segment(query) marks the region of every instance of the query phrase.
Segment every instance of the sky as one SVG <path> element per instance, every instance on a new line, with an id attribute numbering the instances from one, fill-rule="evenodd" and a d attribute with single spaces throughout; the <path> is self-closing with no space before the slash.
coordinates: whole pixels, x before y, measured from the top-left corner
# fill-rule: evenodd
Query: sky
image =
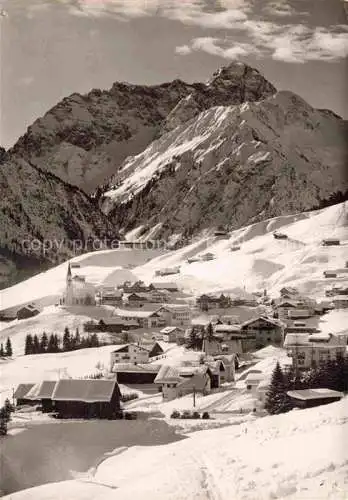
<path id="1" fill-rule="evenodd" d="M 62 98 L 74 92 L 86 93 L 93 88 L 109 89 L 116 80 L 142 84 L 153 84 L 180 78 L 189 82 L 206 81 L 217 68 L 235 60 L 245 62 L 257 68 L 279 89 L 289 89 L 299 94 L 315 107 L 331 109 L 348 119 L 347 79 L 348 31 L 344 0 L 0 0 L 0 145 L 7 148 L 13 145 L 31 123 L 46 112 Z"/>

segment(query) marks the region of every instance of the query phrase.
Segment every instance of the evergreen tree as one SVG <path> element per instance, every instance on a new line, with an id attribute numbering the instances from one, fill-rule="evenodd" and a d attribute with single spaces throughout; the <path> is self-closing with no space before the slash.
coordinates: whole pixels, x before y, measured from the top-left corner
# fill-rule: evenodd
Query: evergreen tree
<path id="1" fill-rule="evenodd" d="M 0 349 L 0 357 L 4 357 L 5 355 L 3 344 L 1 342 Z"/>
<path id="2" fill-rule="evenodd" d="M 96 333 L 94 333 L 91 335 L 90 342 L 91 347 L 99 347 L 99 341 L 98 337 Z"/>
<path id="3" fill-rule="evenodd" d="M 33 338 L 33 354 L 37 354 L 40 353 L 40 343 L 37 334 L 35 334 Z"/>
<path id="4" fill-rule="evenodd" d="M 8 336 L 6 343 L 6 348 L 5 355 L 8 357 L 12 357 L 13 353 L 11 341 L 9 337 Z"/>
<path id="5" fill-rule="evenodd" d="M 208 342 L 212 342 L 214 338 L 214 329 L 211 322 L 207 325 L 206 335 L 206 339 Z"/>
<path id="6" fill-rule="evenodd" d="M 40 352 L 45 353 L 43 352 L 47 352 L 48 342 L 48 338 L 46 332 L 43 332 L 40 342 Z"/>
<path id="7" fill-rule="evenodd" d="M 60 350 L 60 340 L 57 334 L 54 334 L 54 348 L 53 352 L 59 352 Z"/>
<path id="8" fill-rule="evenodd" d="M 201 335 L 199 333 L 195 327 L 192 327 L 189 336 L 187 344 L 187 347 L 190 349 L 197 350 L 202 348 L 202 344 L 203 340 Z"/>
<path id="9" fill-rule="evenodd" d="M 6 398 L 5 401 L 4 405 L 4 409 L 10 420 L 11 411 L 12 413 L 14 410 L 14 408 L 9 399 L 10 398 Z"/>
<path id="10" fill-rule="evenodd" d="M 289 399 L 286 393 L 286 385 L 283 373 L 279 364 L 278 361 L 272 374 L 271 383 L 266 395 L 265 409 L 271 414 L 276 414 L 283 413 L 291 409 L 291 404 Z"/>
<path id="11" fill-rule="evenodd" d="M 64 331 L 63 340 L 63 350 L 66 351 L 70 351 L 71 349 L 71 339 L 70 332 L 67 326 Z"/>
<path id="12" fill-rule="evenodd" d="M 79 330 L 79 328 L 76 328 L 75 337 L 75 347 L 78 348 L 80 347 L 81 340 Z"/>
<path id="13" fill-rule="evenodd" d="M 3 420 L 5 420 L 6 423 L 9 422 L 10 418 L 10 412 L 5 409 L 5 407 L 1 407 L 0 410 L 0 421 Z"/>
<path id="14" fill-rule="evenodd" d="M 55 339 L 53 334 L 51 334 L 49 338 L 47 349 L 47 352 L 50 353 L 55 352 L 54 349 L 55 343 Z"/>
<path id="15" fill-rule="evenodd" d="M 31 334 L 27 334 L 29 335 L 26 335 L 25 344 L 25 355 L 29 355 L 33 353 L 33 339 Z"/>
<path id="16" fill-rule="evenodd" d="M 7 433 L 7 422 L 5 417 L 1 415 L 1 410 L 0 412 L 0 436 L 5 436 Z"/>

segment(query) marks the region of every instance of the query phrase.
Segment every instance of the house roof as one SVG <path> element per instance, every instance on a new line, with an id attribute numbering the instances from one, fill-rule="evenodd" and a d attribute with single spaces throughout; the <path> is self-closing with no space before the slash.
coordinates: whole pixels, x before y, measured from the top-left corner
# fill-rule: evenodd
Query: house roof
<path id="1" fill-rule="evenodd" d="M 163 334 L 169 334 L 177 330 L 182 331 L 184 331 L 180 328 L 175 326 L 168 326 L 160 330 L 160 333 Z"/>
<path id="2" fill-rule="evenodd" d="M 40 309 L 33 304 L 28 304 L 19 308 L 17 312 L 25 310 L 28 310 L 32 312 L 40 312 Z"/>
<path id="3" fill-rule="evenodd" d="M 34 385 L 29 391 L 26 396 L 29 399 L 35 400 L 46 399 L 51 399 L 57 381 L 43 381 L 39 383 Z"/>
<path id="4" fill-rule="evenodd" d="M 177 284 L 173 282 L 155 282 L 150 284 L 152 285 L 151 286 L 157 290 L 176 289 L 177 291 L 178 287 Z"/>
<path id="5" fill-rule="evenodd" d="M 78 401 L 90 403 L 97 402 L 109 402 L 112 396 L 116 384 L 116 380 L 80 380 L 64 379 L 58 381 L 52 396 L 52 399 L 56 401 Z"/>
<path id="6" fill-rule="evenodd" d="M 190 310 L 189 306 L 185 304 L 166 304 L 157 309 L 158 312 L 164 309 L 168 310 L 172 312 L 177 311 L 185 311 Z"/>
<path id="7" fill-rule="evenodd" d="M 279 322 L 276 320 L 267 317 L 261 316 L 257 316 L 259 317 L 253 318 L 242 323 L 241 328 L 245 328 L 244 327 L 254 323 L 261 320 L 267 323 L 271 324 L 275 326 L 281 326 Z"/>
<path id="8" fill-rule="evenodd" d="M 16 399 L 20 399 L 24 398 L 29 391 L 33 388 L 35 384 L 33 383 L 28 383 L 26 384 L 19 384 L 16 389 L 13 396 Z"/>
<path id="9" fill-rule="evenodd" d="M 198 373 L 192 377 L 179 383 L 178 385 L 181 389 L 185 389 L 201 391 L 206 387 L 207 383 L 207 377 L 204 375 L 206 374 Z"/>
<path id="10" fill-rule="evenodd" d="M 112 351 L 113 353 L 120 352 L 129 352 L 129 347 L 133 345 L 134 346 L 137 348 L 142 350 L 148 352 L 148 349 L 140 345 L 133 343 L 129 344 L 128 344 L 120 346 L 113 351 Z"/>
<path id="11" fill-rule="evenodd" d="M 183 380 L 180 376 L 178 369 L 174 367 L 166 365 L 163 365 L 160 369 L 154 381 L 154 382 L 159 384 L 164 383 L 178 383 Z"/>
<path id="12" fill-rule="evenodd" d="M 258 383 L 263 379 L 264 375 L 263 373 L 257 373 L 251 372 L 249 373 L 248 373 L 246 378 L 245 381 L 247 383 L 253 382 Z"/>
<path id="13" fill-rule="evenodd" d="M 147 363 L 145 364 L 136 364 L 136 365 L 132 363 L 115 363 L 112 370 L 115 374 L 120 372 L 125 373 L 158 373 L 160 369 L 160 365 L 155 365 Z"/>
<path id="14" fill-rule="evenodd" d="M 123 309 L 125 310 L 120 309 L 116 308 L 118 309 L 115 309 L 115 316 L 131 318 L 142 318 L 157 317 L 157 310 L 150 310 L 152 311 L 143 310 Z"/>
<path id="15" fill-rule="evenodd" d="M 321 399 L 333 397 L 343 397 L 343 393 L 333 390 L 325 388 L 319 388 L 315 389 L 308 389 L 288 391 L 287 395 L 292 398 L 304 401 L 309 400 L 317 399 Z"/>
<path id="16" fill-rule="evenodd" d="M 224 324 L 219 324 L 215 326 L 214 331 L 217 333 L 221 333 L 225 332 L 230 333 L 240 332 L 241 328 L 241 325 L 235 325 L 237 324 L 232 325 Z"/>

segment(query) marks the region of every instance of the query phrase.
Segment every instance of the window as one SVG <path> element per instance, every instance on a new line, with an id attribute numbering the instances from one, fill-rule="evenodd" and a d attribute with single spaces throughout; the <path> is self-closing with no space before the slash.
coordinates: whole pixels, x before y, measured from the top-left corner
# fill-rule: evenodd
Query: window
<path id="1" fill-rule="evenodd" d="M 247 390 L 251 390 L 252 389 L 252 385 L 247 385 Z"/>

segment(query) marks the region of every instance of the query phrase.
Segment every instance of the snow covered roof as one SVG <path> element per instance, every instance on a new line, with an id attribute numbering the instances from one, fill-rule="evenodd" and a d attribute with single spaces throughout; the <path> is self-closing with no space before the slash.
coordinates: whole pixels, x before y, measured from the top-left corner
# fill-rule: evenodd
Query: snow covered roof
<path id="1" fill-rule="evenodd" d="M 177 368 L 167 365 L 163 365 L 160 369 L 154 381 L 156 383 L 177 383 L 181 381 L 182 379 L 179 374 L 179 372 Z"/>
<path id="2" fill-rule="evenodd" d="M 241 328 L 241 325 L 235 325 L 237 324 L 232 325 L 224 324 L 217 324 L 214 329 L 216 333 L 221 333 L 226 332 L 231 333 L 236 332 L 240 332 Z"/>
<path id="3" fill-rule="evenodd" d="M 260 383 L 264 376 L 264 374 L 260 372 L 260 373 L 251 372 L 249 373 L 248 373 L 246 378 L 245 381 L 247 383 L 253 383 L 251 382 Z"/>
<path id="4" fill-rule="evenodd" d="M 126 363 L 115 363 L 112 370 L 115 373 L 119 372 L 136 373 L 140 373 L 138 372 L 145 373 L 143 372 L 152 373 L 157 373 L 160 369 L 160 365 L 156 365 L 147 363 L 142 364 Z"/>
<path id="5" fill-rule="evenodd" d="M 181 389 L 201 391 L 206 387 L 207 383 L 207 378 L 202 373 L 198 373 L 196 374 L 190 378 L 179 383 L 178 387 L 182 388 Z"/>
<path id="6" fill-rule="evenodd" d="M 153 316 L 157 316 L 156 311 L 152 310 L 152 311 L 141 310 L 127 309 L 124 310 L 116 308 L 118 309 L 115 309 L 115 316 L 131 318 L 148 318 Z"/>
<path id="7" fill-rule="evenodd" d="M 78 401 L 90 403 L 97 402 L 109 402 L 112 396 L 116 384 L 116 380 L 80 380 L 64 379 L 58 381 L 51 398 L 55 401 Z"/>
<path id="8" fill-rule="evenodd" d="M 176 283 L 172 282 L 153 282 L 155 283 L 151 283 L 151 286 L 157 290 L 162 290 L 160 291 L 167 290 L 178 290 L 178 287 Z"/>
<path id="9" fill-rule="evenodd" d="M 343 393 L 333 390 L 325 388 L 318 388 L 316 389 L 309 389 L 299 390 L 287 391 L 287 395 L 292 398 L 305 401 L 306 400 L 320 399 L 329 398 L 341 398 L 345 395 Z"/>
<path id="10" fill-rule="evenodd" d="M 241 328 L 243 328 L 260 320 L 264 321 L 275 326 L 281 326 L 281 325 L 276 319 L 272 319 L 264 316 L 258 316 L 260 317 L 253 318 L 242 323 Z"/>
<path id="11" fill-rule="evenodd" d="M 52 397 L 53 392 L 55 388 L 57 381 L 43 381 L 33 386 L 29 391 L 26 396 L 29 399 L 35 400 L 44 399 L 51 399 Z"/>
<path id="12" fill-rule="evenodd" d="M 130 346 L 134 346 L 137 348 L 147 352 L 149 350 L 144 347 L 140 345 L 136 344 L 132 343 L 134 344 L 127 344 L 119 346 L 119 347 L 112 351 L 113 353 L 122 352 L 129 352 L 129 348 Z"/>
<path id="13" fill-rule="evenodd" d="M 182 331 L 183 331 L 182 329 L 176 326 L 168 326 L 159 331 L 162 334 L 169 334 L 177 330 Z"/>
<path id="14" fill-rule="evenodd" d="M 35 384 L 34 383 L 30 383 L 26 384 L 22 383 L 24 384 L 19 384 L 16 389 L 13 396 L 16 399 L 20 399 L 24 398 L 29 391 L 33 388 Z"/>

